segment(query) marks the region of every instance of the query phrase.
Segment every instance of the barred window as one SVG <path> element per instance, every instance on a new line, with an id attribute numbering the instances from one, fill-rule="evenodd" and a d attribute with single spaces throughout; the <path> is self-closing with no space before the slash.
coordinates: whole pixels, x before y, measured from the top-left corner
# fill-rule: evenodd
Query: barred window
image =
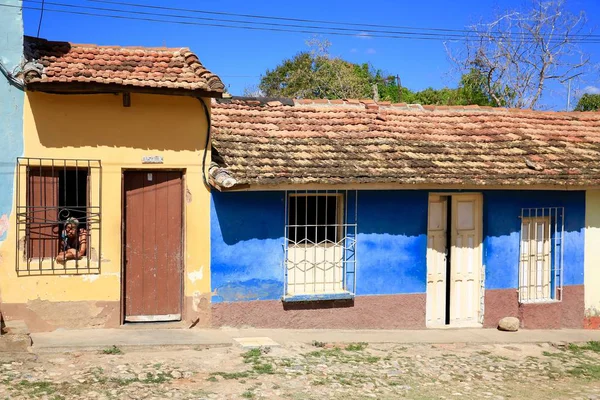
<path id="1" fill-rule="evenodd" d="M 286 274 L 285 298 L 290 298 L 296 296 L 326 294 L 343 294 L 354 293 L 354 276 L 356 263 L 355 248 L 356 226 L 356 192 L 352 192 L 351 197 L 344 191 L 322 191 L 310 193 L 301 193 L 296 192 L 287 194 L 286 221 L 286 254 L 285 258 Z M 349 196 L 355 203 L 348 204 Z"/>
<path id="2" fill-rule="evenodd" d="M 99 273 L 100 261 L 97 256 L 100 250 L 100 162 L 95 160 L 81 160 L 26 158 L 19 158 L 17 164 L 17 229 L 18 245 L 16 268 L 18 275 Z"/>
<path id="3" fill-rule="evenodd" d="M 564 208 L 536 208 L 532 209 L 523 209 L 521 215 L 520 265 L 519 272 L 519 298 L 521 303 L 534 302 L 547 302 L 561 299 L 562 283 L 563 240 L 564 222 Z"/>

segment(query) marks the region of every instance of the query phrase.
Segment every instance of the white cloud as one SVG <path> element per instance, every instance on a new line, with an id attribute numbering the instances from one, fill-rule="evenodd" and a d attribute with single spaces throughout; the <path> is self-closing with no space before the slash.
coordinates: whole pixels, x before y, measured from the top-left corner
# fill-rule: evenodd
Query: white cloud
<path id="1" fill-rule="evenodd" d="M 372 39 L 372 37 L 369 33 L 365 32 L 361 32 L 355 36 L 361 39 Z"/>
<path id="2" fill-rule="evenodd" d="M 359 51 L 355 48 L 353 48 L 349 51 L 352 53 L 355 53 Z"/>
<path id="3" fill-rule="evenodd" d="M 590 94 L 600 94 L 600 87 L 592 86 L 588 86 L 583 89 L 583 93 Z"/>
<path id="4" fill-rule="evenodd" d="M 370 48 L 366 50 L 366 54 L 376 54 L 376 50 L 374 48 Z"/>

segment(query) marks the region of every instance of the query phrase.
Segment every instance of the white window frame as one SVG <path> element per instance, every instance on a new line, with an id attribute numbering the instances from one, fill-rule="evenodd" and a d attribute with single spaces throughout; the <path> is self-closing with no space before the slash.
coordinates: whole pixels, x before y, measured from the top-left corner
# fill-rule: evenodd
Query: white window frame
<path id="1" fill-rule="evenodd" d="M 542 303 L 560 301 L 562 296 L 563 276 L 564 207 L 549 207 L 547 208 L 530 208 L 522 209 L 521 214 L 519 257 L 519 286 L 518 290 L 520 303 Z"/>
<path id="2" fill-rule="evenodd" d="M 333 191 L 302 191 L 286 192 L 285 201 L 285 246 L 284 265 L 285 277 L 284 300 L 291 301 L 298 299 L 312 300 L 310 299 L 345 298 L 352 297 L 355 292 L 356 279 L 355 275 L 349 285 L 348 278 L 348 273 L 355 274 L 356 269 L 356 214 L 352 223 L 348 223 L 348 191 L 331 190 Z M 307 216 L 305 221 L 298 221 L 298 207 L 308 207 L 308 201 L 303 203 L 301 199 L 307 199 L 311 197 L 334 197 L 336 206 L 336 217 L 334 223 L 323 222 L 318 221 L 319 216 L 329 214 L 318 210 L 318 200 L 315 205 L 315 223 L 310 223 Z M 299 236 L 298 230 L 315 229 L 315 239 L 318 239 L 316 231 L 324 232 L 322 241 L 315 243 L 305 238 L 298 240 Z M 330 241 L 328 233 L 333 229 L 336 233 L 334 241 Z M 290 215 L 292 208 L 296 211 L 296 215 Z M 330 201 L 326 201 L 326 207 L 329 207 Z M 292 200 L 297 203 L 292 207 Z M 353 208 L 356 213 L 356 203 Z M 358 197 L 354 194 L 354 201 Z M 305 209 L 304 216 L 308 215 Z"/>

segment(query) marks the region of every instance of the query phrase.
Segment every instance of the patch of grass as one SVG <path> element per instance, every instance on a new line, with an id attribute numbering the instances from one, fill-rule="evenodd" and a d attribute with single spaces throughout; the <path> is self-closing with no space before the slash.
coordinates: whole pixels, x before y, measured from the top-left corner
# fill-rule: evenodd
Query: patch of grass
<path id="1" fill-rule="evenodd" d="M 600 353 L 600 341 L 590 341 L 583 345 L 579 345 L 572 343 L 569 344 L 567 348 L 569 350 L 577 353 L 588 350 L 589 351 Z"/>
<path id="2" fill-rule="evenodd" d="M 316 379 L 310 383 L 314 386 L 320 386 L 325 385 L 329 382 L 328 381 L 327 379 Z"/>
<path id="3" fill-rule="evenodd" d="M 21 388 L 26 389 L 30 389 L 32 394 L 36 395 L 44 393 L 49 395 L 55 393 L 56 389 L 53 383 L 48 381 L 33 381 L 21 380 L 18 385 Z"/>
<path id="4" fill-rule="evenodd" d="M 211 376 L 206 379 L 206 380 L 210 382 L 218 382 L 218 380 L 215 376 Z"/>
<path id="5" fill-rule="evenodd" d="M 332 349 L 328 349 L 315 351 L 308 353 L 307 352 L 307 356 L 312 357 L 338 357 L 342 355 L 343 354 L 340 348 L 332 348 Z"/>
<path id="6" fill-rule="evenodd" d="M 596 380 L 600 380 L 600 365 L 590 364 L 580 364 L 574 368 L 567 371 L 567 373 L 573 376 L 581 378 Z"/>
<path id="7" fill-rule="evenodd" d="M 345 350 L 350 351 L 361 351 L 367 348 L 368 344 L 369 343 L 363 342 L 359 342 L 361 343 L 352 343 L 347 345 L 345 349 Z"/>
<path id="8" fill-rule="evenodd" d="M 313 339 L 312 344 L 314 347 L 323 348 L 327 345 L 326 344 L 325 342 L 322 342 L 314 340 Z"/>
<path id="9" fill-rule="evenodd" d="M 248 390 L 241 394 L 243 398 L 251 399 L 255 398 L 256 395 L 252 391 Z"/>
<path id="10" fill-rule="evenodd" d="M 260 348 L 256 348 L 258 349 L 252 349 L 242 354 L 245 363 L 253 363 L 258 362 L 258 360 L 262 354 L 262 352 Z"/>
<path id="11" fill-rule="evenodd" d="M 171 380 L 171 379 L 170 375 L 163 373 L 159 373 L 155 375 L 151 374 L 152 373 L 147 373 L 146 378 L 140 382 L 150 384 L 158 384 L 167 382 Z"/>
<path id="12" fill-rule="evenodd" d="M 564 353 L 556 353 L 545 351 L 544 350 L 542 354 L 547 357 L 551 357 L 563 360 L 569 357 Z"/>
<path id="13" fill-rule="evenodd" d="M 482 355 L 490 355 L 491 353 L 490 351 L 484 350 L 480 350 L 482 351 L 478 351 L 477 354 Z"/>
<path id="14" fill-rule="evenodd" d="M 367 356 L 364 360 L 365 362 L 370 363 L 372 364 L 377 362 L 380 361 L 381 358 L 376 356 Z"/>
<path id="15" fill-rule="evenodd" d="M 211 373 L 210 375 L 214 377 L 215 376 L 220 376 L 227 380 L 238 379 L 247 378 L 250 376 L 249 372 L 245 371 L 243 372 L 235 372 L 231 373 L 223 372 L 219 372 Z"/>
<path id="16" fill-rule="evenodd" d="M 156 369 L 159 369 L 162 365 L 162 363 L 157 363 L 152 366 Z"/>
<path id="17" fill-rule="evenodd" d="M 116 345 L 112 345 L 112 346 L 103 350 L 102 351 L 103 354 L 110 355 L 119 355 L 123 354 L 122 350 L 118 347 Z"/>
<path id="18" fill-rule="evenodd" d="M 274 369 L 272 364 L 268 363 L 255 363 L 253 367 L 254 371 L 260 374 L 272 374 L 274 373 Z"/>

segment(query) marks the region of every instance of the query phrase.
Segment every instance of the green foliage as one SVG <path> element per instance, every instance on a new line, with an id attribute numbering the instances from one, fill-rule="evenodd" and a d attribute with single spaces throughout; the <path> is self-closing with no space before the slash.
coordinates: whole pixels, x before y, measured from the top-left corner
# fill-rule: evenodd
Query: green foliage
<path id="1" fill-rule="evenodd" d="M 123 353 L 122 350 L 115 345 L 112 346 L 103 350 L 102 351 L 103 354 L 112 355 L 119 355 Z"/>
<path id="2" fill-rule="evenodd" d="M 359 342 L 361 343 L 352 343 L 347 345 L 345 349 L 348 351 L 361 351 L 365 349 L 368 345 L 368 344 L 364 342 Z"/>
<path id="3" fill-rule="evenodd" d="M 583 345 L 579 345 L 572 343 L 571 342 L 568 346 L 568 350 L 575 352 L 575 353 L 579 353 L 586 350 L 598 353 L 600 353 L 600 341 L 590 341 Z"/>
<path id="4" fill-rule="evenodd" d="M 327 53 L 329 42 L 313 42 L 319 49 L 299 53 L 294 57 L 285 60 L 273 70 L 267 70 L 262 77 L 259 85 L 260 93 L 268 97 L 280 97 L 314 99 L 373 98 L 376 86 L 380 101 L 415 103 L 426 105 L 471 105 L 492 106 L 496 104 L 486 92 L 485 79 L 476 68 L 462 76 L 457 88 L 428 89 L 414 92 L 405 87 L 400 87 L 397 78 L 372 67 L 368 64 L 354 64 L 337 57 L 332 57 Z"/>
<path id="5" fill-rule="evenodd" d="M 574 110 L 577 111 L 596 111 L 600 110 L 600 94 L 584 94 L 580 99 L 577 105 Z"/>

